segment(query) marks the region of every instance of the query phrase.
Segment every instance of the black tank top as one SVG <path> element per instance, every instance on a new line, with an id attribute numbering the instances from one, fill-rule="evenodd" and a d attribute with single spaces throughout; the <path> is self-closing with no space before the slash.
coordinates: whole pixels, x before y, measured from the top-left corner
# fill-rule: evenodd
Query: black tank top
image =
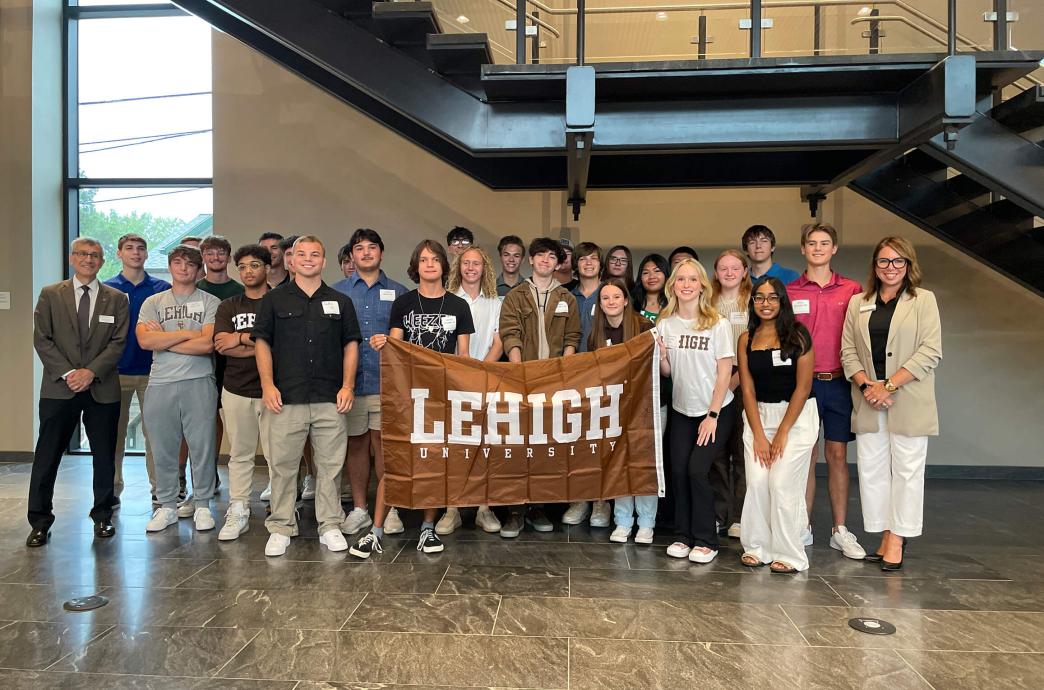
<path id="1" fill-rule="evenodd" d="M 754 383 L 757 401 L 769 403 L 786 402 L 790 400 L 796 387 L 796 373 L 797 357 L 793 355 L 786 359 L 780 349 L 764 350 L 751 350 L 750 345 L 750 338 L 748 338 L 747 349 L 747 364 Z M 810 391 L 809 398 L 814 398 L 814 393 Z"/>

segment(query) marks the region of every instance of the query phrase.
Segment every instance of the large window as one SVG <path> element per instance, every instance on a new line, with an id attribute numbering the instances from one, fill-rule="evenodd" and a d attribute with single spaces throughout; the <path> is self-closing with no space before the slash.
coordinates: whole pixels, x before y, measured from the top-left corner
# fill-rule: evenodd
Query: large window
<path id="1" fill-rule="evenodd" d="M 67 239 L 88 235 L 102 241 L 106 259 L 99 278 L 105 281 L 122 269 L 115 253 L 119 236 L 133 232 L 146 238 L 151 253 L 145 269 L 154 276 L 167 277 L 166 253 L 186 235 L 204 236 L 212 234 L 212 167 L 211 27 L 169 3 L 144 0 L 68 0 L 66 10 L 66 170 L 65 191 Z M 141 452 L 140 411 L 133 402 L 127 450 Z M 73 448 L 86 450 L 86 436 L 74 439 Z"/>

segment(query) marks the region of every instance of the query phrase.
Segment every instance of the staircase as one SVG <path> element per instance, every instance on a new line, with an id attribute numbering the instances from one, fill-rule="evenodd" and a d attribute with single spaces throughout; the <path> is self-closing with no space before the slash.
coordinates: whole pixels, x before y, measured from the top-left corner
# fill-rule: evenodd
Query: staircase
<path id="1" fill-rule="evenodd" d="M 829 192 L 847 186 L 1044 295 L 1044 241 L 1036 219 L 1044 215 L 1044 95 L 1038 86 L 992 108 L 991 96 L 1037 69 L 1044 52 L 1017 51 L 855 55 L 609 63 L 581 67 L 561 64 L 493 64 L 494 49 L 486 33 L 444 33 L 445 19 L 430 2 L 369 2 L 362 0 L 175 0 L 178 4 L 494 189 L 568 189 L 576 216 L 589 188 L 767 186 L 797 186 L 813 208 Z"/>

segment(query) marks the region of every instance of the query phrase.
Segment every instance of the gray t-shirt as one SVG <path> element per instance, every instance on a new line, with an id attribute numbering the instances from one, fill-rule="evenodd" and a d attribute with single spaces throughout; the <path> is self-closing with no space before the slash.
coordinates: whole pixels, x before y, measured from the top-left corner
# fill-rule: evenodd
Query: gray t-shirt
<path id="1" fill-rule="evenodd" d="M 175 295 L 170 289 L 148 297 L 142 305 L 138 322 L 157 321 L 163 328 L 164 332 L 183 330 L 201 331 L 206 324 L 214 324 L 216 312 L 220 302 L 216 297 L 197 288 L 191 295 Z M 166 351 L 154 352 L 149 384 L 164 384 L 206 377 L 214 375 L 213 355 L 189 355 Z"/>

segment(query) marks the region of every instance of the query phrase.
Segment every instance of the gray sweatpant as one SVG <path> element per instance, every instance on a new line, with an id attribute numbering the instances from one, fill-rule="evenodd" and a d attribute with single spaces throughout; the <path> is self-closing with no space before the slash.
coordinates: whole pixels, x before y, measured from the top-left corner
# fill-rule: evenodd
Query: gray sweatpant
<path id="1" fill-rule="evenodd" d="M 208 507 L 215 488 L 215 424 L 217 404 L 217 391 L 214 378 L 209 376 L 166 384 L 149 384 L 146 390 L 143 414 L 145 424 L 149 431 L 154 459 L 157 501 L 164 507 L 176 508 L 179 486 L 178 456 L 182 437 L 186 440 L 191 466 L 192 492 L 196 508 Z"/>

